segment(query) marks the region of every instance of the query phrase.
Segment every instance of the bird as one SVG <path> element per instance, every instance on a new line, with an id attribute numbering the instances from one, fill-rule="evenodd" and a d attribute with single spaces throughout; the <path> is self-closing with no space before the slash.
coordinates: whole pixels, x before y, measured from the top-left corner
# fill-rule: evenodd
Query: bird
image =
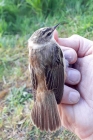
<path id="1" fill-rule="evenodd" d="M 62 51 L 59 45 L 54 38 L 54 34 L 53 34 L 55 30 L 60 24 L 55 25 L 57 26 L 49 27 L 44 27 L 37 30 L 36 30 L 28 40 L 29 58 L 29 68 L 31 80 L 31 84 L 33 92 L 34 98 L 34 104 L 31 112 L 31 116 L 33 124 L 38 128 L 43 131 L 50 131 L 52 132 L 58 130 L 61 126 L 60 112 L 59 111 L 58 106 L 61 102 L 63 94 L 64 88 L 64 83 L 66 75 L 65 70 L 65 65 L 64 63 L 65 59 Z"/>

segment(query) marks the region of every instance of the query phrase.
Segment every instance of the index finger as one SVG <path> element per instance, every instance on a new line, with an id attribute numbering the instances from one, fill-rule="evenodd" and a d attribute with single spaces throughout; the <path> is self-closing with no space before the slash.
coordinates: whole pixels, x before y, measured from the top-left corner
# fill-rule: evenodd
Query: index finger
<path id="1" fill-rule="evenodd" d="M 58 34 L 56 30 L 55 29 L 54 36 L 56 40 L 59 44 L 59 45 L 69 47 L 73 49 L 77 52 L 79 58 L 80 57 L 81 57 L 92 54 L 93 52 L 93 41 L 87 39 L 81 36 L 77 35 L 72 35 L 71 37 L 67 38 L 58 38 Z"/>

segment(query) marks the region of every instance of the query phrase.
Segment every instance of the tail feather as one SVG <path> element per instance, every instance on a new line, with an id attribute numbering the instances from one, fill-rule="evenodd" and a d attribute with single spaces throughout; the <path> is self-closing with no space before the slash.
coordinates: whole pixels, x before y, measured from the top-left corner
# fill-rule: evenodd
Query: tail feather
<path id="1" fill-rule="evenodd" d="M 54 131 L 60 127 L 61 126 L 61 122 L 57 106 L 56 100 L 54 95 L 55 94 L 51 92 L 49 93 L 44 93 L 45 95 L 46 96 L 42 97 L 41 98 L 38 102 L 36 99 L 36 103 L 35 101 L 33 108 L 32 109 L 31 117 L 32 115 L 32 120 L 35 125 L 42 130 L 50 131 Z"/>
<path id="2" fill-rule="evenodd" d="M 49 111 L 49 118 L 48 123 L 49 121 L 49 128 L 51 132 L 53 129 L 53 118 L 52 111 L 53 110 Z"/>
<path id="3" fill-rule="evenodd" d="M 57 120 L 60 120 L 58 118 L 60 117 L 56 115 L 58 114 L 59 115 L 58 113 L 55 113 L 55 108 L 52 109 L 52 114 L 56 114 L 54 115 L 53 116 L 53 120 L 52 118 L 53 124 L 53 129 L 52 127 L 53 130 L 57 128 Z M 57 110 L 57 106 L 56 104 L 56 108 Z M 52 104 L 53 104 L 53 103 L 52 102 Z"/>
<path id="4" fill-rule="evenodd" d="M 48 113 L 47 106 L 45 106 L 45 112 L 43 112 L 44 114 L 44 126 L 47 126 L 43 129 L 48 130 L 48 124 L 49 126 L 48 121 L 49 123 L 48 118 Z M 44 108 L 43 109 L 44 111 Z M 43 123 L 43 122 L 42 121 L 42 123 Z"/>
<path id="5" fill-rule="evenodd" d="M 44 110 L 44 105 L 42 103 L 41 110 L 41 130 L 44 130 L 44 118 L 45 112 L 43 112 Z M 39 113 L 39 115 L 40 115 L 40 114 Z"/>
<path id="6" fill-rule="evenodd" d="M 36 120 L 34 117 L 35 121 L 36 125 L 37 123 L 37 127 L 39 127 L 39 111 L 37 107 L 37 103 L 36 102 L 35 107 L 36 112 L 35 113 L 37 114 L 35 114 L 37 118 Z"/>
<path id="7" fill-rule="evenodd" d="M 49 116 L 50 114 L 49 119 L 49 127 L 51 131 L 55 129 L 56 129 L 56 105 L 55 107 L 51 107 L 53 108 L 49 111 Z M 49 103 L 51 103 L 51 106 L 53 106 L 53 100 Z M 55 111 L 54 112 L 54 110 L 55 110 Z M 58 119 L 58 118 L 57 117 L 57 119 Z"/>

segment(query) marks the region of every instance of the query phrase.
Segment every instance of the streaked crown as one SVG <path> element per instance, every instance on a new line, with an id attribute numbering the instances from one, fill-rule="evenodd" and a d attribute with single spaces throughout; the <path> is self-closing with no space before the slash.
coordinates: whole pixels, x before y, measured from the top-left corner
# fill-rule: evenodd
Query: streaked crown
<path id="1" fill-rule="evenodd" d="M 51 27 L 47 27 L 41 28 L 33 33 L 29 40 L 30 41 L 31 41 L 36 44 L 43 44 L 50 41 L 52 39 L 53 33 L 53 32 L 59 24 L 55 25 L 57 26 Z"/>

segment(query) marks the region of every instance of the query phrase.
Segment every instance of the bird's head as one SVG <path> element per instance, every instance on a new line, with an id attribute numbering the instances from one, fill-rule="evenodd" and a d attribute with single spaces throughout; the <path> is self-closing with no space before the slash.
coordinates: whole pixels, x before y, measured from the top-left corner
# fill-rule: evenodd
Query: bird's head
<path id="1" fill-rule="evenodd" d="M 42 45 L 47 43 L 50 42 L 53 37 L 53 33 L 55 29 L 60 25 L 58 23 L 56 26 L 52 27 L 47 27 L 41 28 L 33 33 L 29 40 L 28 41 L 28 42 L 32 42 L 34 44 L 38 44 L 38 45 L 42 44 Z"/>

